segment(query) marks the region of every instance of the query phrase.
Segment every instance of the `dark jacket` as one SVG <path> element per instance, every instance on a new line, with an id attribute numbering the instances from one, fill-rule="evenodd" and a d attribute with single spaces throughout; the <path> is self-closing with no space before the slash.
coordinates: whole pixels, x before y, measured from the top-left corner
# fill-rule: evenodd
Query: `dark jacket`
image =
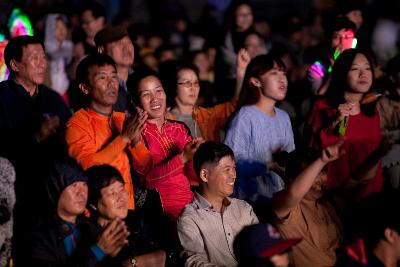
<path id="1" fill-rule="evenodd" d="M 51 218 L 44 224 L 33 232 L 32 253 L 32 260 L 29 266 L 34 267 L 90 267 L 99 266 L 99 263 L 96 258 L 90 247 L 95 244 L 96 239 L 90 234 L 93 230 L 94 225 L 89 222 L 84 216 L 79 217 L 77 221 L 78 227 L 80 231 L 80 237 L 77 241 L 77 247 L 71 257 L 67 255 L 63 241 L 71 233 L 68 226 L 58 217 L 55 216 Z"/>
<path id="2" fill-rule="evenodd" d="M 334 267 L 386 267 L 380 260 L 373 252 L 371 248 L 366 247 L 363 241 L 360 239 L 353 243 L 349 245 L 344 248 L 338 250 L 337 255 L 337 261 Z"/>
<path id="3" fill-rule="evenodd" d="M 128 237 L 128 244 L 124 246 L 115 258 L 107 257 L 105 258 L 100 265 L 102 267 L 117 267 L 122 265 L 120 263 L 133 257 L 143 255 L 163 248 L 163 240 L 159 233 L 162 227 L 159 227 L 158 222 L 146 220 L 141 212 L 129 210 L 127 216 L 124 220 L 130 233 Z M 92 237 L 98 236 L 101 232 L 103 230 L 101 226 L 94 222 L 95 216 L 91 219 L 95 226 L 90 230 L 94 230 L 91 233 Z"/>
<path id="4" fill-rule="evenodd" d="M 30 256 L 31 232 L 31 227 L 35 222 L 45 211 L 45 176 L 44 172 L 47 159 L 55 158 L 55 154 L 63 154 L 63 148 L 62 129 L 65 123 L 71 115 L 70 111 L 57 93 L 42 85 L 39 86 L 37 95 L 32 98 L 22 86 L 15 83 L 10 79 L 0 83 L 0 154 L 9 159 L 14 166 L 16 171 L 15 191 L 16 197 L 16 202 L 13 215 L 14 215 L 13 256 L 15 267 L 28 266 L 24 261 Z M 60 120 L 60 128 L 57 129 L 57 133 L 46 141 L 40 144 L 35 140 L 35 134 L 39 129 L 42 121 L 48 116 L 57 115 Z"/>

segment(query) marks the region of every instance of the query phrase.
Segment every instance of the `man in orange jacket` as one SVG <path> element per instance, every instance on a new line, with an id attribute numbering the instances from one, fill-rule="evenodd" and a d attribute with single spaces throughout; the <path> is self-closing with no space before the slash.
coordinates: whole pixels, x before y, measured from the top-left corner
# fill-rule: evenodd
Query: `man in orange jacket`
<path id="1" fill-rule="evenodd" d="M 138 111 L 128 117 L 125 113 L 113 111 L 113 106 L 116 102 L 118 97 L 118 79 L 117 72 L 114 60 L 110 56 L 103 54 L 95 54 L 87 57 L 81 61 L 77 68 L 77 80 L 80 89 L 88 98 L 88 104 L 86 108 L 81 109 L 75 113 L 67 123 L 66 140 L 69 155 L 73 158 L 85 169 L 95 165 L 108 164 L 119 170 L 123 176 L 125 183 L 125 188 L 128 193 L 129 201 L 129 209 L 134 209 L 134 192 L 131 174 L 131 168 L 130 161 L 138 162 L 132 168 L 139 173 L 143 173 L 149 165 L 151 158 L 149 153 L 142 141 L 140 134 L 148 115 L 142 111 Z"/>

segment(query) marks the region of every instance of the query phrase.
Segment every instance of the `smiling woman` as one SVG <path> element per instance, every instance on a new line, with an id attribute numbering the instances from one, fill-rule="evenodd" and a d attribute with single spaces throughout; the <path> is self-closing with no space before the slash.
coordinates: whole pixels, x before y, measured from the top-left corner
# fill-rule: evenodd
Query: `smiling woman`
<path id="1" fill-rule="evenodd" d="M 140 173 L 145 182 L 148 189 L 156 188 L 160 195 L 165 214 L 175 221 L 182 210 L 193 198 L 193 194 L 190 190 L 190 184 L 194 185 L 198 184 L 196 176 L 193 170 L 192 157 L 197 148 L 202 141 L 201 139 L 193 139 L 187 127 L 181 122 L 166 119 L 166 96 L 160 80 L 154 72 L 148 73 L 138 73 L 128 79 L 127 87 L 134 92 L 133 99 L 135 105 L 143 109 L 148 115 L 148 119 L 142 132 L 142 137 L 151 155 L 151 163 L 146 172 Z"/>
<path id="2" fill-rule="evenodd" d="M 161 245 L 160 236 L 156 236 L 160 231 L 156 232 L 157 229 L 153 229 L 157 222 L 153 222 L 146 220 L 139 211 L 128 211 L 128 196 L 124 188 L 124 181 L 120 173 L 114 167 L 107 165 L 99 165 L 91 167 L 87 170 L 89 193 L 88 202 L 92 221 L 96 226 L 97 232 L 102 232 L 109 225 L 116 221 L 123 222 L 126 226 L 130 234 L 127 239 L 127 243 L 122 243 L 118 252 L 110 255 L 102 266 L 131 266 L 132 261 L 136 261 L 139 266 L 164 266 L 165 262 L 165 252 L 160 249 Z"/>
<path id="3" fill-rule="evenodd" d="M 353 175 L 360 166 L 365 161 L 380 147 L 381 137 L 379 115 L 376 109 L 376 100 L 365 104 L 361 102 L 364 96 L 368 94 L 371 90 L 374 77 L 372 69 L 373 65 L 368 53 L 359 49 L 350 49 L 343 52 L 336 61 L 332 72 L 331 81 L 326 93 L 326 96 L 317 100 L 308 121 L 309 128 L 307 133 L 309 146 L 315 149 L 319 149 L 335 142 L 344 137 L 343 151 L 346 151 L 345 155 L 328 165 L 327 182 L 327 188 L 330 189 L 339 187 Z M 373 170 L 371 179 L 355 197 L 362 198 L 374 192 L 381 191 L 383 184 L 383 180 L 381 172 L 380 159 Z"/>

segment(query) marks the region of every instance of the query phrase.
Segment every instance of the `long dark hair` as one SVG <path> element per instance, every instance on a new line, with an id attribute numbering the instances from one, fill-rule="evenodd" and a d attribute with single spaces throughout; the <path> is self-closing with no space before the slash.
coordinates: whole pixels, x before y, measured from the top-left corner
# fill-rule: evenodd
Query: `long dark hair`
<path id="1" fill-rule="evenodd" d="M 227 32 L 227 30 L 236 31 L 236 19 L 235 14 L 237 10 L 240 6 L 245 5 L 249 6 L 252 11 L 254 17 L 254 8 L 251 2 L 247 0 L 233 0 L 226 10 L 224 16 L 224 23 L 225 23 L 224 27 Z"/>
<path id="2" fill-rule="evenodd" d="M 370 64 L 372 76 L 372 81 L 374 81 L 373 61 L 371 59 L 370 55 L 366 51 L 359 49 L 348 49 L 341 54 L 336 61 L 333 67 L 330 84 L 328 88 L 325 96 L 328 104 L 333 107 L 336 108 L 341 104 L 346 102 L 344 96 L 345 91 L 349 88 L 348 77 L 348 73 L 357 54 L 361 54 L 365 56 Z M 370 117 L 375 115 L 376 109 L 375 110 L 376 101 L 369 104 L 361 105 L 361 112 L 365 115 Z M 371 91 L 372 85 L 367 93 Z"/>
<path id="3" fill-rule="evenodd" d="M 250 81 L 251 78 L 256 78 L 258 79 L 264 74 L 272 69 L 273 69 L 275 63 L 279 69 L 286 70 L 286 67 L 282 59 L 274 54 L 270 53 L 266 55 L 260 55 L 252 59 L 248 66 L 247 66 L 239 99 L 238 104 L 238 110 L 243 106 L 248 105 L 252 105 L 258 102 L 260 98 L 260 92 L 259 88 L 253 85 Z"/>

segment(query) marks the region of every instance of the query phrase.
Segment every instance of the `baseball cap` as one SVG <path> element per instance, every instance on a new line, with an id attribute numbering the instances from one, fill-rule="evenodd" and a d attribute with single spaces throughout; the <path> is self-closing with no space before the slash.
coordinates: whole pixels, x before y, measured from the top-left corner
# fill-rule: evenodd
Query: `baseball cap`
<path id="1" fill-rule="evenodd" d="M 289 239 L 284 239 L 276 228 L 271 225 L 272 224 L 265 223 L 261 224 L 256 224 L 244 227 L 243 229 L 237 236 L 234 243 L 234 248 L 235 254 L 239 259 L 260 258 L 269 258 L 275 255 L 284 253 L 303 239 L 299 238 Z"/>
<path id="2" fill-rule="evenodd" d="M 128 33 L 125 27 L 119 26 L 107 26 L 101 30 L 95 35 L 94 40 L 97 47 L 105 46 L 108 43 L 116 41 L 121 39 L 126 36 L 128 36 Z"/>

